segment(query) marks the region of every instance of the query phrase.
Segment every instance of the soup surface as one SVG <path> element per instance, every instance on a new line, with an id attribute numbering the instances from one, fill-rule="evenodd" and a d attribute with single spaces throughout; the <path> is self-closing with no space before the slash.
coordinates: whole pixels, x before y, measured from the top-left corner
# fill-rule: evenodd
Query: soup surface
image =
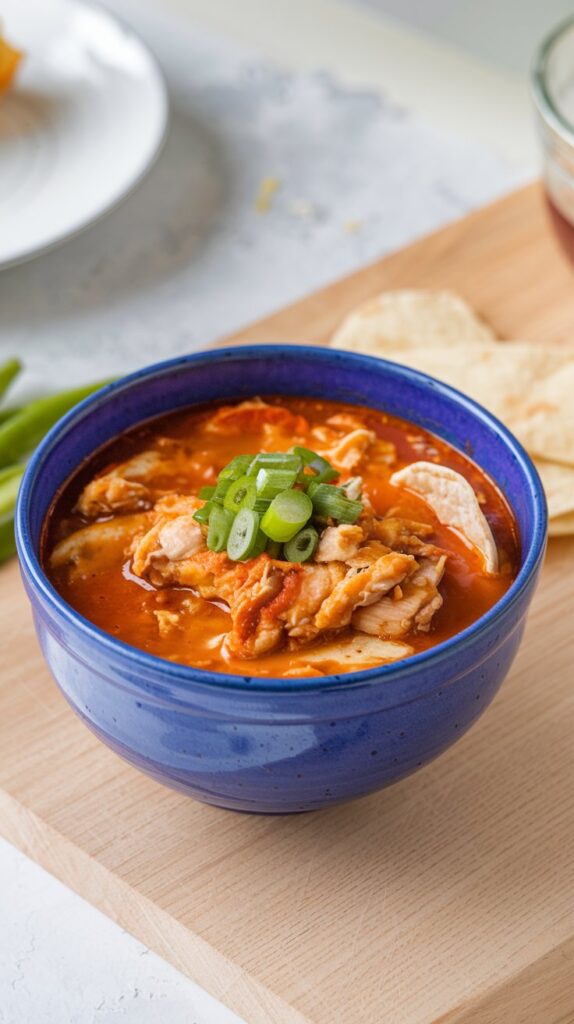
<path id="1" fill-rule="evenodd" d="M 514 519 L 503 497 L 484 472 L 462 454 L 420 428 L 379 411 L 316 399 L 270 397 L 244 402 L 198 407 L 161 417 L 133 429 L 94 454 L 63 487 L 47 517 L 41 551 L 46 572 L 64 599 L 93 623 L 122 641 L 169 660 L 218 672 L 288 678 L 359 670 L 409 656 L 439 643 L 470 625 L 503 596 L 517 572 L 519 554 Z M 287 453 L 294 447 L 305 455 L 275 458 L 270 453 Z M 228 473 L 218 474 L 237 456 Z"/>

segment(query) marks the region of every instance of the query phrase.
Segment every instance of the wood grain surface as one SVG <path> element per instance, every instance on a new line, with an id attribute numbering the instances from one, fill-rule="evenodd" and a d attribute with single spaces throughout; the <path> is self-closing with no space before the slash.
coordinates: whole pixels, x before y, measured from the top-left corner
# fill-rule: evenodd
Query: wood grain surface
<path id="1" fill-rule="evenodd" d="M 553 541 L 519 656 L 497 699 L 472 731 L 426 770 L 379 794 L 317 814 L 283 818 L 245 816 L 202 806 L 143 777 L 102 746 L 71 713 L 42 663 L 16 564 L 0 572 L 0 611 L 4 640 L 0 678 L 0 828 L 3 835 L 254 1024 L 557 1024 L 574 1022 L 574 541 Z M 242 332 L 232 341 L 324 341 L 348 309 L 384 288 L 412 286 L 454 287 L 503 335 L 556 343 L 574 337 L 574 265 L 556 235 L 538 186 L 529 187 Z"/>

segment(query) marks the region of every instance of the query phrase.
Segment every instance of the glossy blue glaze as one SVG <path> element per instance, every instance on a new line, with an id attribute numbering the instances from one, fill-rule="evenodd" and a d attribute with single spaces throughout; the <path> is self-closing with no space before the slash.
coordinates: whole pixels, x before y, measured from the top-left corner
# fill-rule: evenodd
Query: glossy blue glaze
<path id="1" fill-rule="evenodd" d="M 73 709 L 104 742 L 135 766 L 163 782 L 211 804 L 240 810 L 271 813 L 310 810 L 374 791 L 407 775 L 442 752 L 469 728 L 494 697 L 516 653 L 544 553 L 546 533 L 546 508 L 540 481 L 526 453 L 500 423 L 466 397 L 427 377 L 391 363 L 338 351 L 290 346 L 253 346 L 198 354 L 150 367 L 104 389 L 69 413 L 49 434 L 29 464 L 20 493 L 16 531 L 23 578 L 33 609 L 37 632 L 48 666 Z M 37 561 L 41 527 L 54 494 L 79 462 L 117 434 L 147 418 L 199 402 L 267 393 L 320 396 L 385 409 L 423 426 L 470 455 L 496 480 L 516 513 L 522 545 L 521 573 L 502 600 L 470 628 L 439 646 L 396 665 L 346 675 L 287 681 L 224 675 L 176 665 L 139 651 L 102 632 L 67 605 L 50 584 Z"/>

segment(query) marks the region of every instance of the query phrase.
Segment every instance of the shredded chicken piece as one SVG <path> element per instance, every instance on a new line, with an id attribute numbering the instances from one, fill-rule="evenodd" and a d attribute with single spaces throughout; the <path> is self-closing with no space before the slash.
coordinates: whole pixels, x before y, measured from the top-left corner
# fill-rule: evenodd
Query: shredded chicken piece
<path id="1" fill-rule="evenodd" d="M 250 574 L 238 591 L 231 607 L 233 626 L 225 641 L 223 650 L 243 658 L 252 658 L 268 652 L 281 644 L 283 633 L 283 623 L 271 615 L 263 615 L 264 609 L 278 596 L 284 585 L 286 577 L 274 569 L 271 560 L 267 559 L 262 563 L 257 558 Z"/>
<path id="2" fill-rule="evenodd" d="M 408 656 L 413 653 L 413 648 L 406 644 L 377 638 L 365 635 L 348 636 L 338 641 L 319 646 L 311 652 L 305 652 L 306 662 L 312 666 L 321 665 L 327 671 L 331 665 L 342 666 L 352 666 L 357 670 L 394 661 Z"/>
<path id="3" fill-rule="evenodd" d="M 315 562 L 346 561 L 357 553 L 360 544 L 364 539 L 364 533 L 360 526 L 343 524 L 338 526 L 327 527 L 322 534 L 315 555 Z"/>
<path id="4" fill-rule="evenodd" d="M 377 439 L 370 448 L 369 453 L 369 466 L 377 468 L 381 465 L 394 466 L 397 456 L 396 447 L 392 442 L 381 439 Z"/>
<path id="5" fill-rule="evenodd" d="M 111 474 L 95 479 L 84 488 L 76 507 L 79 512 L 88 518 L 94 518 L 98 516 L 113 513 L 149 508 L 152 503 L 148 488 L 143 484 Z"/>
<path id="6" fill-rule="evenodd" d="M 119 561 L 128 556 L 130 548 L 136 537 L 144 534 L 149 527 L 152 520 L 148 513 L 140 513 L 102 522 L 89 524 L 67 537 L 56 545 L 50 556 L 50 564 L 52 568 L 59 568 L 68 565 L 71 580 L 94 571 L 95 566 L 99 570 L 115 566 Z"/>
<path id="7" fill-rule="evenodd" d="M 283 672 L 282 674 L 284 678 L 299 678 L 318 677 L 324 674 L 319 670 L 304 662 L 303 662 L 298 666 Z"/>
<path id="8" fill-rule="evenodd" d="M 200 526 L 193 518 L 193 514 L 203 503 L 195 497 L 174 494 L 159 500 L 155 506 L 156 522 L 150 531 L 143 537 L 137 540 L 133 550 L 133 570 L 136 575 L 143 576 L 153 561 L 172 562 L 176 563 L 202 549 L 205 545 Z"/>
<path id="9" fill-rule="evenodd" d="M 153 611 L 153 613 L 158 623 L 158 629 L 161 637 L 165 637 L 169 636 L 175 630 L 180 628 L 180 623 L 181 617 L 178 613 L 163 609 Z"/>
<path id="10" fill-rule="evenodd" d="M 118 465 L 92 480 L 83 490 L 76 505 L 76 510 L 88 518 L 130 511 L 138 511 L 153 506 L 154 500 L 151 490 L 154 477 L 165 474 L 174 474 L 185 470 L 187 454 L 183 448 L 175 442 L 163 438 L 163 450 L 151 450 L 145 451 Z"/>
<path id="11" fill-rule="evenodd" d="M 259 398 L 233 405 L 220 407 L 205 425 L 205 431 L 214 433 L 235 434 L 259 430 L 268 425 L 272 425 L 282 428 L 287 433 L 302 434 L 308 430 L 308 424 L 304 417 L 293 413 L 285 407 L 268 404 Z"/>
<path id="12" fill-rule="evenodd" d="M 317 553 L 319 561 L 299 564 L 275 560 L 264 554 L 243 563 L 231 561 L 226 554 L 207 551 L 203 532 L 193 518 L 193 510 L 201 503 L 196 499 L 176 494 L 159 499 L 151 516 L 151 528 L 136 540 L 133 551 L 132 571 L 157 586 L 190 586 L 202 599 L 223 601 L 230 610 L 231 628 L 222 645 L 223 655 L 247 659 L 254 658 L 287 644 L 293 648 L 307 644 L 316 638 L 339 632 L 352 622 L 361 630 L 359 609 L 391 603 L 404 619 L 409 608 L 418 628 L 425 628 L 438 603 L 429 604 L 434 594 L 426 594 L 424 572 L 411 553 L 392 550 L 380 540 L 372 537 L 372 521 L 367 523 L 371 535 L 367 540 L 363 524 L 328 527 L 324 530 Z M 396 536 L 409 535 L 408 523 L 401 528 L 394 526 Z M 405 604 L 414 591 L 411 582 L 416 579 L 416 603 Z"/>
<path id="13" fill-rule="evenodd" d="M 333 428 L 323 425 L 312 427 L 311 436 L 322 445 L 332 445 L 336 443 L 340 440 L 341 436 L 340 432 Z"/>
<path id="14" fill-rule="evenodd" d="M 343 488 L 347 497 L 351 500 L 357 500 L 361 499 L 363 488 L 363 478 L 359 476 L 351 477 L 341 485 Z"/>
<path id="15" fill-rule="evenodd" d="M 412 556 L 392 552 L 383 556 L 366 569 L 348 573 L 342 581 L 336 585 L 332 592 L 322 605 L 314 621 L 319 630 L 338 628 L 348 625 L 355 609 L 375 602 L 416 569 L 417 564 Z"/>
<path id="16" fill-rule="evenodd" d="M 192 514 L 180 515 L 175 519 L 167 522 L 160 528 L 158 538 L 162 555 L 171 561 L 177 561 L 189 557 L 204 546 L 204 538 L 200 526 L 194 519 Z"/>
<path id="17" fill-rule="evenodd" d="M 433 526 L 415 521 L 391 514 L 384 518 L 375 517 L 365 520 L 365 530 L 369 536 L 381 541 L 385 545 L 395 550 L 421 556 L 435 554 L 440 550 L 426 541 L 434 532 Z"/>
<path id="18" fill-rule="evenodd" d="M 348 413 L 338 413 L 327 418 L 326 422 L 329 426 L 345 432 L 360 429 L 365 429 L 365 422 L 361 417 Z"/>
<path id="19" fill-rule="evenodd" d="M 338 470 L 354 471 L 358 468 L 367 450 L 377 439 L 374 432 L 363 427 L 357 429 L 346 435 L 322 453 L 332 464 Z"/>
<path id="20" fill-rule="evenodd" d="M 295 643 L 309 641 L 315 637 L 319 631 L 315 623 L 315 617 L 321 606 L 336 585 L 344 579 L 346 572 L 346 568 L 342 563 L 332 562 L 325 565 L 318 565 L 308 564 L 303 566 L 300 575 L 298 591 L 290 607 L 285 610 L 283 617 L 288 635 Z"/>
<path id="21" fill-rule="evenodd" d="M 442 605 L 442 598 L 438 590 L 438 586 L 443 575 L 447 556 L 442 555 L 437 558 L 426 558 L 421 560 L 416 571 L 401 584 L 402 596 L 398 601 L 391 596 L 384 597 L 374 605 L 357 610 L 352 617 L 352 625 L 357 629 L 370 634 L 383 637 L 402 637 L 412 629 L 428 631 L 432 617 Z"/>
<path id="22" fill-rule="evenodd" d="M 347 559 L 347 564 L 350 568 L 357 569 L 361 569 L 366 568 L 374 563 L 384 555 L 390 553 L 391 549 L 380 541 L 376 540 L 369 540 L 361 545 L 355 554 L 351 556 Z"/>

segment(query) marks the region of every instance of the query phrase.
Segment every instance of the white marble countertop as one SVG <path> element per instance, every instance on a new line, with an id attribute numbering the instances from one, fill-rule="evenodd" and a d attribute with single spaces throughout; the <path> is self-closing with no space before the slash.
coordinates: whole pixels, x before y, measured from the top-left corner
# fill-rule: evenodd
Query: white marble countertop
<path id="1" fill-rule="evenodd" d="M 262 1 L 167 0 L 160 9 L 136 0 L 113 0 L 109 5 L 133 23 L 156 52 L 164 68 L 172 99 L 172 124 L 164 152 L 148 178 L 114 214 L 57 251 L 0 275 L 0 356 L 19 352 L 28 367 L 21 394 L 114 374 L 198 347 L 393 249 L 515 186 L 531 173 L 535 153 L 527 135 L 522 87 L 516 76 L 492 68 L 386 22 L 374 22 L 375 14 L 332 0 L 276 0 L 262 12 Z M 238 1018 L 7 844 L 0 841 L 1 910 L 0 935 L 0 1024 L 87 1024 L 120 1020 L 142 1024 L 230 1024 Z M 515 149 L 503 146 L 498 117 L 500 89 L 521 124 Z M 257 213 L 253 204 L 261 181 L 270 175 L 281 183 L 268 214 Z M 468 136 L 468 110 L 474 105 L 478 129 Z M 420 69 L 419 89 L 413 88 L 412 63 Z"/>

